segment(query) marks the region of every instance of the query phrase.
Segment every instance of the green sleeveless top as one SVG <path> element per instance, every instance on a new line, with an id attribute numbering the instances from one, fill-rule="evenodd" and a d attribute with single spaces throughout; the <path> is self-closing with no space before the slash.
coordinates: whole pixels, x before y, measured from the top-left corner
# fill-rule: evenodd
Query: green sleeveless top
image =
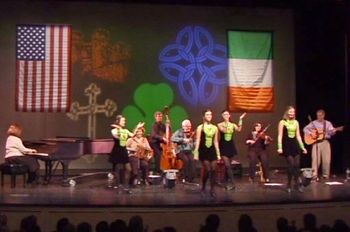
<path id="1" fill-rule="evenodd" d="M 119 138 L 119 144 L 121 147 L 125 147 L 127 142 L 128 136 L 129 138 L 130 131 L 128 129 L 122 128 L 123 129 L 118 129 L 117 131 L 117 135 Z"/>
<path id="2" fill-rule="evenodd" d="M 298 121 L 294 119 L 292 120 L 283 120 L 283 123 L 287 131 L 287 136 L 290 138 L 295 138 L 296 136 L 296 134 L 298 126 Z"/>
<path id="3" fill-rule="evenodd" d="M 223 133 L 224 137 L 224 140 L 227 141 L 231 141 L 233 138 L 235 134 L 235 124 L 230 122 L 225 122 L 226 132 L 227 133 Z"/>
<path id="4" fill-rule="evenodd" d="M 213 145 L 214 138 L 216 133 L 217 133 L 217 127 L 215 125 L 211 124 L 208 125 L 204 124 L 203 125 L 203 131 L 205 135 L 205 146 L 209 148 L 210 147 Z"/>

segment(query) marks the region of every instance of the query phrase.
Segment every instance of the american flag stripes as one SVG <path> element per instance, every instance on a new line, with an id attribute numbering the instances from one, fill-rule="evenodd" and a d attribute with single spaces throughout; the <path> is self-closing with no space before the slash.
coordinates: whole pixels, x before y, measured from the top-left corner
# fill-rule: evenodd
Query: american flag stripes
<path id="1" fill-rule="evenodd" d="M 67 25 L 17 25 L 16 32 L 16 111 L 29 112 L 68 112 L 70 105 L 71 95 L 70 91 L 71 85 L 71 26 Z"/>

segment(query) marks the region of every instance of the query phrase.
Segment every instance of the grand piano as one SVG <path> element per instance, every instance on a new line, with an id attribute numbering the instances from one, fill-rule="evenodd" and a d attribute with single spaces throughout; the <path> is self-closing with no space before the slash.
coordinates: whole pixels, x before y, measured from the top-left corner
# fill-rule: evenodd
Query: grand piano
<path id="1" fill-rule="evenodd" d="M 114 143 L 113 139 L 91 139 L 84 137 L 70 137 L 58 136 L 60 137 L 44 139 L 24 141 L 24 146 L 36 149 L 40 153 L 47 153 L 49 156 L 38 156 L 38 160 L 39 159 L 45 162 L 45 182 L 49 183 L 53 174 L 53 169 L 54 165 L 59 163 L 62 165 L 63 185 L 69 185 L 68 175 L 69 165 L 72 160 L 79 159 L 81 156 L 90 154 L 99 155 L 108 155 L 112 150 Z"/>

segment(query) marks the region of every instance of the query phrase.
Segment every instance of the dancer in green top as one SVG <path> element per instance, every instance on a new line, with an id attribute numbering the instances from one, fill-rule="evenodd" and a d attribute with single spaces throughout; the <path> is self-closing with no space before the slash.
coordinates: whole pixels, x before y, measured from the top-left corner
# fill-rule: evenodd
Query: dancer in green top
<path id="1" fill-rule="evenodd" d="M 299 181 L 300 167 L 300 154 L 301 152 L 305 154 L 308 152 L 305 148 L 300 134 L 299 123 L 296 119 L 295 114 L 295 107 L 289 106 L 285 112 L 282 120 L 280 120 L 278 127 L 278 137 L 277 142 L 278 142 L 277 146 L 278 148 L 277 152 L 281 155 L 285 156 L 287 161 L 288 175 L 287 191 L 291 192 L 292 188 L 291 187 L 292 178 L 294 178 L 295 185 L 298 190 L 302 192 L 302 187 Z"/>
<path id="2" fill-rule="evenodd" d="M 144 127 L 144 123 L 138 123 L 133 133 L 129 131 L 129 130 L 125 128 L 126 124 L 126 118 L 121 115 L 117 115 L 115 124 L 110 125 L 114 128 L 111 131 L 114 141 L 114 145 L 112 151 L 110 155 L 109 160 L 113 165 L 113 171 L 116 171 L 117 180 L 120 184 L 124 184 L 124 190 L 128 193 L 132 193 L 127 186 L 133 183 L 135 176 L 130 175 L 131 171 L 131 167 L 129 161 L 128 152 L 126 146 L 128 138 L 133 137 L 137 129 Z M 120 180 L 119 175 L 122 170 L 124 172 L 123 176 L 123 180 Z"/>
<path id="3" fill-rule="evenodd" d="M 194 157 L 197 161 L 199 159 L 202 163 L 202 188 L 201 192 L 203 196 L 205 193 L 206 183 L 209 178 L 210 181 L 210 196 L 215 197 L 215 192 L 214 190 L 216 181 L 215 177 L 215 173 L 217 162 L 220 158 L 220 154 L 218 142 L 218 129 L 212 122 L 212 111 L 208 109 L 203 112 L 203 123 L 198 126 L 196 132 L 196 141 L 194 153 Z"/>
<path id="4" fill-rule="evenodd" d="M 234 137 L 236 133 L 241 131 L 243 122 L 243 118 L 245 117 L 246 113 L 243 113 L 239 118 L 239 120 L 238 125 L 230 121 L 230 117 L 231 117 L 230 113 L 228 110 L 224 110 L 223 112 L 222 110 L 222 115 L 223 121 L 218 124 L 219 132 L 219 146 L 222 159 L 224 163 L 227 175 L 229 179 L 230 184 L 226 185 L 226 190 L 231 190 L 235 188 L 235 187 L 232 168 L 231 167 L 231 163 L 234 156 L 237 155 L 237 150 L 234 141 Z"/>

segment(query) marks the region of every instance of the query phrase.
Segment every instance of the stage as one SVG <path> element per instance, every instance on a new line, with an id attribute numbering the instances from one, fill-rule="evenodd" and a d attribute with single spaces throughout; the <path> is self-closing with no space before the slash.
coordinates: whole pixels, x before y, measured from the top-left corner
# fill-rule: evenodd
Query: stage
<path id="1" fill-rule="evenodd" d="M 143 216 L 145 222 L 151 230 L 168 225 L 174 226 L 179 231 L 197 231 L 200 224 L 204 223 L 206 215 L 213 213 L 218 214 L 222 221 L 222 231 L 228 231 L 237 230 L 237 220 L 240 214 L 246 213 L 252 216 L 254 222 L 261 231 L 275 231 L 274 223 L 278 217 L 283 216 L 295 221 L 301 226 L 303 213 L 313 212 L 324 223 L 331 224 L 336 219 L 340 218 L 346 220 L 350 219 L 344 211 L 350 209 L 350 183 L 344 182 L 344 176 L 334 177 L 327 182 L 323 180 L 319 182 L 314 182 L 304 188 L 304 192 L 293 191 L 289 194 L 286 190 L 286 173 L 282 170 L 276 170 L 272 172 L 270 185 L 266 186 L 259 182 L 250 183 L 247 176 L 236 178 L 236 189 L 229 191 L 218 185 L 216 189 L 216 197 L 200 194 L 200 187 L 195 185 L 189 185 L 177 182 L 172 189 L 162 183 L 155 185 L 138 186 L 132 189 L 132 194 L 126 193 L 123 189 L 110 187 L 110 182 L 107 177 L 106 173 L 85 177 L 77 180 L 75 186 L 62 187 L 61 178 L 54 178 L 50 184 L 23 188 L 19 177 L 16 188 L 10 188 L 9 178 L 2 189 L 0 198 L 1 212 L 15 220 L 10 223 L 17 227 L 19 219 L 32 214 L 37 215 L 44 231 L 53 231 L 57 220 L 62 217 L 69 217 L 76 223 L 86 221 L 95 224 L 102 220 L 112 221 L 118 218 L 127 220 L 132 216 L 138 214 Z"/>

